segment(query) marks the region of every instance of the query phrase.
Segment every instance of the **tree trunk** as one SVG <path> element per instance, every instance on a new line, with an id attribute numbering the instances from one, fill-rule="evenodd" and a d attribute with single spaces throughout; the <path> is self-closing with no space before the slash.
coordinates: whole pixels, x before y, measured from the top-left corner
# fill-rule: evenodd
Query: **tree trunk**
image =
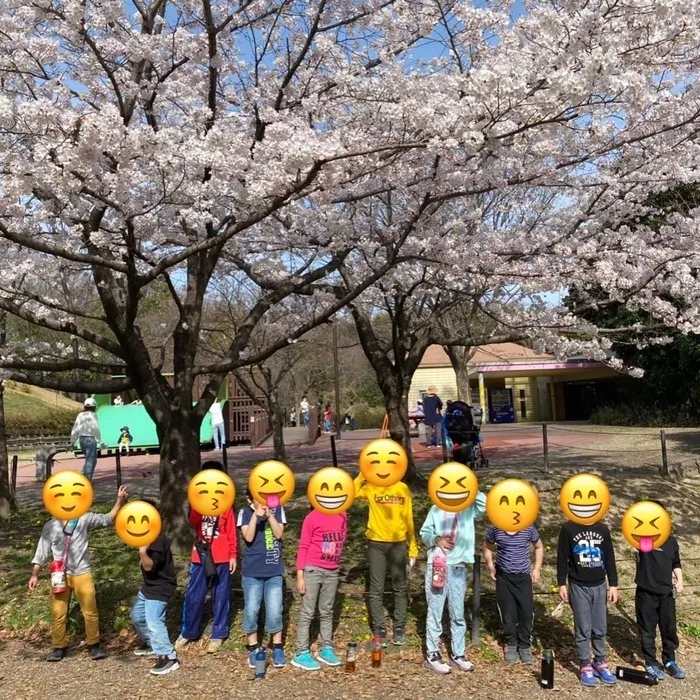
<path id="1" fill-rule="evenodd" d="M 273 435 L 274 458 L 285 462 L 286 456 L 284 437 L 285 412 L 279 401 L 278 391 L 276 387 L 271 387 L 268 398 Z"/>
<path id="2" fill-rule="evenodd" d="M 0 520 L 9 520 L 12 504 L 10 485 L 9 464 L 6 439 L 4 404 L 4 383 L 0 379 Z"/>
<path id="3" fill-rule="evenodd" d="M 193 534 L 187 520 L 188 504 L 187 491 L 190 480 L 199 470 L 201 464 L 200 447 L 200 436 L 201 420 L 194 416 L 190 406 L 171 412 L 169 423 L 159 430 L 160 448 L 160 510 L 164 528 L 177 550 L 183 551 L 191 547 Z"/>
<path id="4" fill-rule="evenodd" d="M 469 346 L 446 346 L 445 349 L 450 359 L 452 367 L 455 372 L 456 377 L 457 391 L 458 399 L 472 406 L 471 390 L 468 371 L 468 362 L 473 356 L 475 349 Z"/>

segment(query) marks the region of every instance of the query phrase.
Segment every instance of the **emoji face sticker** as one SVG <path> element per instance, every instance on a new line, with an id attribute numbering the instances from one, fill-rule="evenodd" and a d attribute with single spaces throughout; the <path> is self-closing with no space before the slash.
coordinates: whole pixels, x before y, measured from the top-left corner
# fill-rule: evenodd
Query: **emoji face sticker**
<path id="1" fill-rule="evenodd" d="M 368 443 L 362 451 L 359 458 L 360 471 L 367 482 L 376 486 L 391 486 L 401 481 L 407 470 L 408 462 L 406 453 L 402 446 L 390 439 L 383 438 Z"/>
<path id="2" fill-rule="evenodd" d="M 309 501 L 313 508 L 323 513 L 330 514 L 341 513 L 347 511 L 353 503 L 355 496 L 355 489 L 353 479 L 345 470 L 334 467 L 326 467 L 316 472 L 309 481 L 307 491 Z"/>
<path id="3" fill-rule="evenodd" d="M 507 532 L 516 532 L 526 529 L 535 523 L 539 510 L 539 498 L 537 492 L 532 485 L 525 481 L 518 479 L 506 479 L 495 484 L 490 490 L 487 496 L 486 505 L 487 516 L 492 524 L 496 527 Z"/>
<path id="4" fill-rule="evenodd" d="M 573 522 L 583 525 L 591 525 L 602 519 L 608 511 L 610 503 L 610 496 L 608 488 L 604 481 L 595 475 L 587 474 L 578 474 L 568 479 L 563 486 L 560 493 L 560 507 L 565 516 Z"/>
<path id="5" fill-rule="evenodd" d="M 625 513 L 622 520 L 622 530 L 623 534 L 632 547 L 644 553 L 648 553 L 661 547 L 669 537 L 671 530 L 671 520 L 667 511 L 659 504 L 649 501 L 634 503 Z"/>
<path id="6" fill-rule="evenodd" d="M 231 508 L 235 499 L 235 487 L 229 475 L 217 469 L 208 469 L 200 472 L 193 477 L 188 488 L 188 498 L 191 508 L 196 512 L 204 516 L 219 516 Z"/>
<path id="7" fill-rule="evenodd" d="M 450 512 L 458 512 L 471 506 L 476 498 L 478 490 L 478 482 L 476 476 L 470 468 L 457 462 L 448 462 L 439 466 L 432 472 L 428 482 L 428 492 L 432 501 L 438 508 Z"/>
<path id="8" fill-rule="evenodd" d="M 76 519 L 88 512 L 92 505 L 93 499 L 93 488 L 89 480 L 81 473 L 74 471 L 61 471 L 52 475 L 46 482 L 43 488 L 42 494 L 44 505 L 49 513 L 58 520 L 66 521 Z"/>
<path id="9" fill-rule="evenodd" d="M 132 501 L 123 506 L 119 511 L 115 519 L 115 529 L 118 536 L 125 544 L 135 547 L 147 546 L 153 543 L 161 531 L 161 517 L 157 510 L 150 504 L 143 501 Z"/>
<path id="10" fill-rule="evenodd" d="M 273 460 L 267 460 L 257 465 L 252 471 L 249 477 L 248 487 L 255 501 L 266 505 L 270 508 L 275 508 L 286 503 L 292 497 L 295 487 L 295 478 L 293 473 L 287 465 L 279 461 Z"/>

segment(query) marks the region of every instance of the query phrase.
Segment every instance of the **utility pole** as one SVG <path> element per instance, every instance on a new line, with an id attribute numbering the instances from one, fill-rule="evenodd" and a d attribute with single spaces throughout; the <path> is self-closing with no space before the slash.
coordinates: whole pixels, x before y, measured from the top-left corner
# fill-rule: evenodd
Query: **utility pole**
<path id="1" fill-rule="evenodd" d="M 338 348 L 338 334 L 336 321 L 334 319 L 333 324 L 333 357 L 334 369 L 335 391 L 335 405 L 336 427 L 336 435 L 337 439 L 341 439 L 341 430 L 340 401 L 340 380 L 339 371 Z"/>

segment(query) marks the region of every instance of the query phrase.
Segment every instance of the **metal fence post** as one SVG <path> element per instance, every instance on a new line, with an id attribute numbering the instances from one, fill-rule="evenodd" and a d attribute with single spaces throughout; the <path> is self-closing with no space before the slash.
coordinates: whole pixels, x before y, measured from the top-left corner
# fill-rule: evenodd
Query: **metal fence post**
<path id="1" fill-rule="evenodd" d="M 227 444 L 225 441 L 222 446 L 222 462 L 225 470 L 227 474 L 229 472 L 228 467 Z"/>
<path id="2" fill-rule="evenodd" d="M 480 599 L 481 555 L 475 554 L 474 558 L 473 573 L 473 586 L 472 609 L 472 617 L 471 640 L 472 645 L 476 646 L 480 645 Z"/>
<path id="3" fill-rule="evenodd" d="M 336 435 L 330 435 L 330 441 L 332 456 L 333 467 L 338 467 L 338 463 L 336 447 L 336 441 L 335 443 Z"/>
<path id="4" fill-rule="evenodd" d="M 666 437 L 665 430 L 661 430 L 660 433 L 661 444 L 662 460 L 662 472 L 663 476 L 669 476 L 669 470 L 667 450 Z"/>
<path id="5" fill-rule="evenodd" d="M 14 499 L 16 494 L 17 481 L 18 463 L 18 455 L 14 455 L 12 458 L 11 467 L 11 480 L 10 484 L 11 494 L 12 499 Z"/>
<path id="6" fill-rule="evenodd" d="M 118 448 L 115 454 L 115 456 L 117 486 L 118 490 L 122 485 L 122 481 L 121 458 L 121 452 Z"/>
<path id="7" fill-rule="evenodd" d="M 543 457 L 544 471 L 547 472 L 549 471 L 548 444 L 548 427 L 546 423 L 542 423 L 542 428 L 543 452 Z"/>

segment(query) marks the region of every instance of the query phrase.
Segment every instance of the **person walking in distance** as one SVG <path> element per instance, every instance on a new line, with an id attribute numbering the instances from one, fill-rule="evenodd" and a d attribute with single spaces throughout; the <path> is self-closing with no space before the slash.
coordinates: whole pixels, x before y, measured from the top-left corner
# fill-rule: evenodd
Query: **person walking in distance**
<path id="1" fill-rule="evenodd" d="M 301 400 L 300 404 L 301 418 L 301 422 L 304 427 L 308 427 L 310 422 L 310 405 L 306 396 L 304 395 Z"/>
<path id="2" fill-rule="evenodd" d="M 221 404 L 217 401 L 215 401 L 209 410 L 212 417 L 212 425 L 214 446 L 216 450 L 222 450 L 226 442 L 225 428 L 223 414 Z"/>
<path id="3" fill-rule="evenodd" d="M 428 447 L 434 447 L 439 445 L 441 437 L 440 433 L 441 421 L 441 412 L 443 405 L 441 400 L 437 394 L 437 389 L 433 386 L 429 386 L 427 395 L 423 399 L 424 420 L 426 427 L 426 438 Z"/>
<path id="4" fill-rule="evenodd" d="M 96 467 L 98 444 L 102 445 L 102 439 L 99 424 L 96 415 L 96 401 L 92 398 L 87 398 L 84 402 L 84 410 L 77 416 L 71 432 L 71 445 L 78 443 L 85 459 L 83 470 L 83 474 L 91 481 Z"/>

